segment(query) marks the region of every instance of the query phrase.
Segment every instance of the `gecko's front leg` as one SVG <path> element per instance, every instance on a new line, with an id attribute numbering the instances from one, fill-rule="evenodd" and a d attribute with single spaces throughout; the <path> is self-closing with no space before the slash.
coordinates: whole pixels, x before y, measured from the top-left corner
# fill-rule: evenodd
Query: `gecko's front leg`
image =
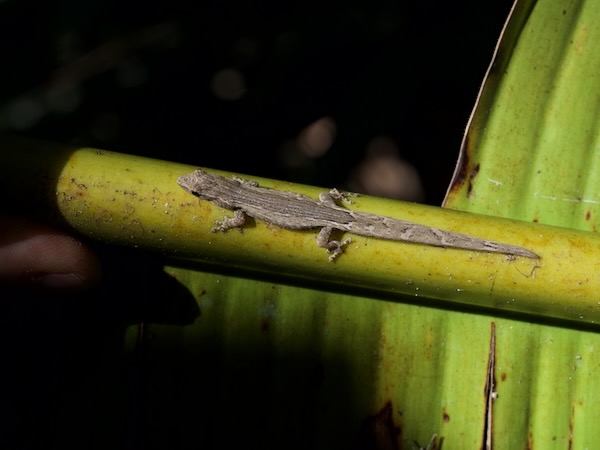
<path id="1" fill-rule="evenodd" d="M 242 233 L 242 226 L 245 224 L 247 217 L 243 210 L 235 209 L 233 217 L 223 217 L 215 222 L 214 226 L 211 231 L 214 233 L 218 231 L 224 232 L 232 228 L 237 228 Z"/>
<path id="2" fill-rule="evenodd" d="M 351 204 L 353 203 L 350 199 L 350 197 L 355 197 L 359 194 L 352 193 L 340 192 L 336 188 L 332 188 L 329 192 L 324 192 L 319 195 L 320 202 L 328 206 L 337 206 L 336 201 L 341 201 L 347 204 Z"/>
<path id="3" fill-rule="evenodd" d="M 250 187 L 258 187 L 259 185 L 259 183 L 255 181 L 245 179 L 235 176 L 232 177 L 233 180 L 238 182 L 239 183 L 243 186 Z"/>
<path id="4" fill-rule="evenodd" d="M 343 253 L 343 247 L 351 243 L 353 241 L 349 238 L 342 241 L 336 240 L 331 240 L 331 235 L 334 230 L 332 227 L 323 227 L 318 234 L 317 239 L 317 244 L 321 247 L 326 249 L 330 253 L 329 260 L 332 263 L 337 257 Z"/>

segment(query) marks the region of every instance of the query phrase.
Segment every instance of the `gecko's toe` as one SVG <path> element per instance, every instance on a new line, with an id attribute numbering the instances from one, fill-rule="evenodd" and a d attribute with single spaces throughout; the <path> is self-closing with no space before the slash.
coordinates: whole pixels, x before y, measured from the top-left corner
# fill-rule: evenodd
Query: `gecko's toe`
<path id="1" fill-rule="evenodd" d="M 352 242 L 352 238 L 348 238 L 343 241 L 339 241 L 335 240 L 328 242 L 327 250 L 330 254 L 329 259 L 330 262 L 334 262 L 344 251 L 344 247 Z"/>

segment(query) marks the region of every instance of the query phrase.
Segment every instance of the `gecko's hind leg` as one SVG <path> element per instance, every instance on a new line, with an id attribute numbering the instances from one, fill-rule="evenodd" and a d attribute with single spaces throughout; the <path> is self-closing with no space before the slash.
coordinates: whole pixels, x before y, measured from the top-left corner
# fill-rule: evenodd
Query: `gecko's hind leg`
<path id="1" fill-rule="evenodd" d="M 342 249 L 353 241 L 349 238 L 342 241 L 336 240 L 331 240 L 331 235 L 334 230 L 332 227 L 323 227 L 318 234 L 317 239 L 317 244 L 321 247 L 326 249 L 330 254 L 329 261 L 332 262 L 340 255 L 345 251 Z"/>
<path id="2" fill-rule="evenodd" d="M 215 222 L 214 226 L 211 230 L 213 233 L 219 231 L 224 232 L 232 228 L 237 228 L 242 233 L 242 227 L 245 223 L 247 218 L 246 214 L 241 210 L 237 209 L 239 210 L 235 210 L 233 217 L 223 217 Z"/>

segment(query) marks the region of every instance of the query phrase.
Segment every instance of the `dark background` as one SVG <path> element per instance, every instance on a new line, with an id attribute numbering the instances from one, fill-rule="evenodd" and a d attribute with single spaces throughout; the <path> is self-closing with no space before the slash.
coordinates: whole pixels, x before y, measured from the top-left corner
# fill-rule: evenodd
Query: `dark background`
<path id="1" fill-rule="evenodd" d="M 454 168 L 464 128 L 512 1 L 412 2 L 370 1 L 288 2 L 279 0 L 259 1 L 109 0 L 17 1 L 0 2 L 0 38 L 3 62 L 0 74 L 0 129 L 38 138 L 90 146 L 233 171 L 330 187 L 335 186 L 440 205 Z M 421 180 L 422 192 L 404 188 L 380 191 L 356 180 L 357 168 L 363 166 L 375 138 L 382 138 L 394 164 L 386 166 L 398 178 L 402 178 L 394 165 L 402 159 L 415 168 Z M 317 156 L 304 154 L 299 137 L 308 125 L 326 116 L 335 129 L 333 144 Z M 243 81 L 219 94 L 214 87 L 219 74 L 240 76 Z M 381 171 L 373 164 L 369 166 L 376 179 Z"/>

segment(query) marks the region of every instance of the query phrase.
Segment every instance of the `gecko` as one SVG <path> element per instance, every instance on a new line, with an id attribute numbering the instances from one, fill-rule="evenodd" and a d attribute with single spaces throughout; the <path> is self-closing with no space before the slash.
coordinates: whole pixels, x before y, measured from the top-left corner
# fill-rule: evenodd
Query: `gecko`
<path id="1" fill-rule="evenodd" d="M 226 231 L 232 228 L 242 229 L 247 217 L 258 219 L 280 228 L 291 230 L 305 230 L 320 229 L 317 236 L 317 245 L 329 251 L 329 261 L 333 261 L 344 252 L 344 248 L 352 242 L 351 238 L 340 240 L 332 239 L 332 233 L 336 230 L 366 237 L 439 247 L 505 254 L 513 257 L 518 256 L 534 259 L 540 259 L 538 255 L 527 249 L 415 223 L 360 211 L 351 210 L 339 205 L 338 202 L 350 202 L 347 195 L 335 189 L 319 194 L 319 201 L 303 194 L 260 187 L 256 182 L 236 177 L 228 178 L 198 169 L 193 172 L 179 177 L 176 182 L 186 191 L 217 206 L 234 211 L 234 217 L 225 217 L 215 222 L 213 232 Z"/>

